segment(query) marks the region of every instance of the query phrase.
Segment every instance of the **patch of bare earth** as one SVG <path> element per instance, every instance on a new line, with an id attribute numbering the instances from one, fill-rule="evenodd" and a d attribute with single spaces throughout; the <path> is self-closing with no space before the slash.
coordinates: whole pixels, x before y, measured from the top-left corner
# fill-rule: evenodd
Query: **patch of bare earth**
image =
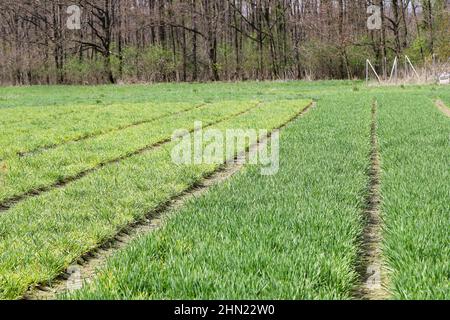
<path id="1" fill-rule="evenodd" d="M 435 101 L 435 104 L 439 110 L 443 113 L 448 117 L 450 117 L 450 108 L 445 105 L 443 101 L 438 99 L 438 100 Z"/>
<path id="2" fill-rule="evenodd" d="M 97 248 L 90 251 L 81 257 L 70 266 L 58 277 L 48 284 L 43 284 L 31 287 L 23 297 L 26 300 L 47 300 L 56 299 L 57 295 L 75 291 L 80 289 L 86 284 L 90 283 L 109 258 L 120 250 L 126 247 L 133 241 L 142 236 L 144 236 L 157 229 L 162 225 L 164 218 L 183 206 L 189 200 L 200 196 L 207 192 L 212 186 L 222 183 L 227 180 L 238 172 L 243 168 L 245 161 L 249 156 L 256 153 L 268 143 L 268 139 L 264 139 L 251 146 L 245 151 L 238 155 L 235 160 L 221 166 L 218 170 L 207 176 L 197 183 L 181 194 L 173 198 L 148 214 L 144 219 L 136 222 L 126 227 L 112 238 Z M 277 128 L 282 129 L 295 120 L 303 116 L 317 105 L 312 103 L 302 111 Z"/>
<path id="3" fill-rule="evenodd" d="M 381 245 L 382 221 L 380 211 L 381 200 L 380 193 L 380 178 L 381 174 L 379 149 L 377 133 L 377 103 L 375 99 L 372 106 L 371 141 L 371 152 L 370 156 L 371 164 L 369 174 L 369 181 L 365 213 L 365 226 L 362 239 L 362 261 L 359 272 L 361 278 L 361 282 L 359 286 L 355 291 L 355 298 L 365 300 L 382 300 L 389 299 L 389 294 L 384 285 L 386 280 L 384 276 L 381 253 Z"/>

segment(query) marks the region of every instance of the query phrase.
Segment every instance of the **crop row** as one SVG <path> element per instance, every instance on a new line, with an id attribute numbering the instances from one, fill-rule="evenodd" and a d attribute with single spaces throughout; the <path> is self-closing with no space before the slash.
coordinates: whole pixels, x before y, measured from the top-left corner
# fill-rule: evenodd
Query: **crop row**
<path id="1" fill-rule="evenodd" d="M 382 164 L 381 191 L 383 200 L 382 209 L 385 228 L 384 235 L 383 255 L 389 272 L 388 285 L 395 299 L 445 299 L 449 297 L 448 277 L 450 272 L 448 260 L 450 253 L 450 243 L 448 229 L 450 218 L 450 197 L 449 144 L 450 122 L 433 104 L 432 100 L 420 94 L 403 94 L 399 92 L 391 92 L 378 96 L 379 110 L 379 136 Z"/>
<path id="2" fill-rule="evenodd" d="M 121 104 L 119 105 L 142 103 L 174 103 L 181 102 L 196 103 L 204 101 L 217 102 L 229 100 L 246 101 L 254 99 L 264 100 L 272 96 L 278 100 L 299 99 L 299 95 L 308 95 L 313 91 L 317 94 L 322 94 L 327 91 L 333 91 L 340 92 L 344 90 L 350 91 L 355 84 L 360 86 L 363 82 L 343 81 L 291 82 L 261 82 L 247 81 L 249 82 L 223 83 L 166 83 L 147 85 L 97 86 L 47 86 L 25 87 L 0 87 L 0 109 L 7 109 L 28 107 L 39 108 L 43 106 L 51 106 L 55 109 L 66 106 L 83 106 L 101 104 Z"/>
<path id="3" fill-rule="evenodd" d="M 80 299 L 310 299 L 348 299 L 359 278 L 354 268 L 358 263 L 359 241 L 363 228 L 363 206 L 368 179 L 366 172 L 369 166 L 370 136 L 370 95 L 345 93 L 320 99 L 317 108 L 282 131 L 280 162 L 280 171 L 275 176 L 261 176 L 258 167 L 248 167 L 225 183 L 214 187 L 206 194 L 189 202 L 186 206 L 165 219 L 162 228 L 136 241 L 111 259 L 96 281 L 70 297 Z"/>
<path id="4" fill-rule="evenodd" d="M 0 215 L 0 298 L 16 298 L 21 296 L 31 285 L 51 280 L 81 255 L 98 246 L 129 224 L 142 218 L 151 211 L 191 186 L 204 176 L 217 169 L 218 165 L 178 165 L 172 162 L 170 154 L 175 142 L 161 146 L 158 150 L 150 150 L 104 167 L 62 188 L 55 189 L 37 197 L 27 199 Z M 294 115 L 304 109 L 308 101 L 284 101 L 277 103 L 269 103 L 253 109 L 248 112 L 213 126 L 218 129 L 239 128 L 259 128 L 272 129 L 287 121 Z"/>
<path id="5" fill-rule="evenodd" d="M 174 103 L 170 104 L 130 104 L 103 106 L 64 106 L 32 107 L 24 108 L 0 109 L 0 124 L 2 131 L 0 138 L 0 158 L 5 158 L 19 154 L 29 153 L 37 150 L 56 146 L 74 140 L 81 139 L 124 128 L 131 125 L 154 120 L 180 112 L 191 110 L 201 104 Z"/>
<path id="6" fill-rule="evenodd" d="M 182 114 L 176 114 L 155 122 L 147 123 L 112 132 L 85 140 L 77 141 L 63 145 L 28 156 L 8 158 L 4 161 L 5 169 L 0 178 L 0 202 L 25 194 L 37 189 L 44 188 L 78 175 L 82 172 L 89 170 L 109 161 L 129 155 L 136 151 L 156 144 L 169 139 L 175 130 L 181 128 L 192 128 L 195 121 L 203 121 L 205 126 L 249 110 L 257 105 L 257 101 L 242 103 L 226 102 L 207 105 Z"/>
<path id="7" fill-rule="evenodd" d="M 369 140 L 362 127 L 367 114 L 357 108 L 356 103 L 342 99 L 330 104 L 329 98 L 321 99 L 318 110 L 284 132 L 281 170 L 279 175 L 271 178 L 260 177 L 256 169 L 247 170 L 227 184 L 215 188 L 207 195 L 194 201 L 166 221 L 162 229 L 134 243 L 111 260 L 95 282 L 69 298 L 97 299 L 102 298 L 154 298 L 158 299 L 209 298 L 229 299 L 280 298 L 350 298 L 352 286 L 359 282 L 354 267 L 359 264 L 359 241 L 362 231 L 363 219 L 358 220 L 363 206 L 357 186 L 364 190 L 362 166 L 341 168 L 349 162 L 362 164 Z M 383 229 L 382 254 L 389 293 L 396 299 L 446 299 L 448 295 L 449 253 L 448 222 L 450 218 L 450 203 L 448 136 L 450 131 L 450 123 L 434 106 L 431 99 L 433 93 L 405 93 L 403 88 L 376 92 L 378 103 L 378 136 L 382 168 L 381 182 Z M 336 118 L 333 138 L 328 145 L 310 134 L 330 134 L 330 111 Z M 333 164 L 323 162 L 322 157 L 330 158 Z M 370 104 L 360 97 L 362 104 Z M 439 93 L 444 100 L 447 95 Z M 301 157 L 306 152 L 308 159 Z"/>

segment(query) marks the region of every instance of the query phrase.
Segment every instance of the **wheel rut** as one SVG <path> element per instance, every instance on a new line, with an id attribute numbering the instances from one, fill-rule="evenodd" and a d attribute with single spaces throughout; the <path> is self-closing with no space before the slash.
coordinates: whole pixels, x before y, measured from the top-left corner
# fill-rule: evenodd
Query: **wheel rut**
<path id="1" fill-rule="evenodd" d="M 382 227 L 380 186 L 381 176 L 380 154 L 377 131 L 378 127 L 378 122 L 377 118 L 378 112 L 378 104 L 375 98 L 372 104 L 370 142 L 371 146 L 370 157 L 369 180 L 366 199 L 366 206 L 364 212 L 364 220 L 365 224 L 362 237 L 362 252 L 361 263 L 358 269 L 360 276 L 360 284 L 356 289 L 354 293 L 355 298 L 363 300 L 384 300 L 389 299 L 389 294 L 385 288 L 385 275 L 383 270 L 382 255 Z"/>

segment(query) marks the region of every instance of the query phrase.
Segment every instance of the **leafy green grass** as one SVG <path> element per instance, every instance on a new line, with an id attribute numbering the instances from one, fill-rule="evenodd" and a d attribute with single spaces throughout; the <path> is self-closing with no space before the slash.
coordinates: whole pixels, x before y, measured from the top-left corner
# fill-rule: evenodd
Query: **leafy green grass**
<path id="1" fill-rule="evenodd" d="M 448 230 L 450 218 L 450 192 L 449 149 L 450 121 L 438 111 L 429 98 L 419 94 L 406 95 L 394 90 L 378 96 L 379 106 L 379 136 L 382 165 L 382 181 L 381 188 L 383 200 L 382 211 L 385 225 L 383 254 L 390 272 L 388 285 L 395 299 L 448 299 L 450 295 L 449 282 L 450 266 L 449 268 L 450 243 Z"/>
<path id="2" fill-rule="evenodd" d="M 158 121 L 147 123 L 84 140 L 74 142 L 24 157 L 11 157 L 3 161 L 7 169 L 0 178 L 0 201 L 25 193 L 38 188 L 46 187 L 69 177 L 73 177 L 83 171 L 88 170 L 108 161 L 125 156 L 144 147 L 152 145 L 170 138 L 173 132 L 180 128 L 187 128 L 192 129 L 195 121 L 202 121 L 206 125 L 225 119 L 257 106 L 259 102 L 253 101 L 237 103 L 232 101 L 212 104 L 181 114 L 173 115 Z"/>
<path id="3" fill-rule="evenodd" d="M 215 187 L 205 195 L 189 202 L 186 207 L 170 216 L 160 230 L 140 239 L 115 256 L 93 284 L 69 297 L 80 299 L 348 299 L 357 280 L 355 269 L 358 259 L 359 237 L 362 231 L 362 210 L 367 180 L 366 172 L 369 165 L 370 96 L 362 94 L 344 94 L 321 100 L 317 108 L 282 131 L 280 172 L 276 176 L 262 177 L 258 167 L 249 167 L 226 183 Z"/>
<path id="4" fill-rule="evenodd" d="M 218 102 L 230 100 L 242 101 L 255 100 L 301 99 L 321 95 L 324 91 L 333 92 L 341 92 L 345 90 L 351 91 L 355 84 L 361 86 L 362 82 L 346 81 L 332 81 L 304 82 L 295 81 L 285 82 L 250 82 L 224 83 L 175 83 L 144 85 L 126 85 L 120 86 L 112 85 L 90 86 L 43 86 L 21 87 L 0 87 L 0 108 L 52 106 L 57 109 L 63 106 L 79 106 L 101 104 L 113 104 L 156 103 L 154 104 L 179 102 L 186 103 L 211 102 Z"/>
<path id="5" fill-rule="evenodd" d="M 57 108 L 53 106 L 0 109 L 0 124 L 2 128 L 2 134 L 0 138 L 0 159 L 19 153 L 26 153 L 38 149 L 50 147 L 67 142 L 123 128 L 132 124 L 137 124 L 195 108 L 200 104 L 177 103 L 163 104 L 126 104 L 106 106 L 64 106 Z"/>
<path id="6" fill-rule="evenodd" d="M 368 180 L 370 107 L 372 96 L 379 99 L 379 138 L 382 162 L 382 184 L 384 229 L 383 256 L 390 271 L 388 282 L 393 298 L 448 298 L 449 217 L 448 153 L 449 120 L 432 105 L 432 99 L 440 98 L 450 107 L 448 86 L 364 87 L 361 82 L 346 81 L 297 82 L 293 81 L 198 84 L 160 84 L 156 85 L 15 87 L 0 88 L 0 201 L 55 182 L 170 137 L 174 129 L 192 127 L 194 120 L 203 120 L 204 125 L 236 114 L 262 101 L 261 107 L 217 124 L 214 128 L 273 128 L 288 119 L 311 99 L 318 101 L 318 108 L 282 132 L 281 170 L 275 177 L 261 177 L 257 167 L 248 167 L 229 182 L 215 188 L 168 219 L 160 230 L 136 242 L 111 260 L 96 282 L 70 298 L 329 298 L 348 299 L 358 278 L 355 269 L 359 259 L 359 238 L 363 227 L 362 210 Z M 30 285 L 51 280 L 77 258 L 216 169 L 215 165 L 181 166 L 171 163 L 170 153 L 173 143 L 105 166 L 65 186 L 22 201 L 0 215 L 0 299 L 20 297 Z M 157 121 L 121 130 L 123 126 L 161 116 L 168 116 Z M 175 116 L 170 114 L 200 105 L 209 105 Z M 15 153 L 40 149 L 22 158 Z M 77 143 L 72 140 L 98 134 Z"/>
<path id="7" fill-rule="evenodd" d="M 122 228 L 146 215 L 150 211 L 186 189 L 207 174 L 217 169 L 217 165 L 184 166 L 176 165 L 171 161 L 170 152 L 176 142 L 165 145 L 159 150 L 148 151 L 103 168 L 61 189 L 55 189 L 40 196 L 22 201 L 6 212 L 0 215 L 0 298 L 17 298 L 25 292 L 29 285 L 51 280 L 79 256 L 102 243 L 113 236 Z M 244 114 L 222 122 L 212 127 L 223 130 L 230 128 L 258 128 L 273 129 L 286 121 L 304 108 L 308 104 L 308 100 L 277 103 L 267 103 Z"/>
<path id="8" fill-rule="evenodd" d="M 449 109 L 450 107 L 450 90 L 446 90 L 448 91 L 443 91 L 436 94 L 436 97 L 441 99 Z"/>

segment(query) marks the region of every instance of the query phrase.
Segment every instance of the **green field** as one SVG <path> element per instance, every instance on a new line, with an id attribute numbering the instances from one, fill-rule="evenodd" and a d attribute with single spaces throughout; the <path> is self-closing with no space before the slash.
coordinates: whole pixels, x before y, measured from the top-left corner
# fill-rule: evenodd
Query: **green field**
<path id="1" fill-rule="evenodd" d="M 449 274 L 450 239 L 448 235 L 450 212 L 450 139 L 450 121 L 438 111 L 430 100 L 418 94 L 405 95 L 394 92 L 389 94 L 379 95 L 379 131 L 381 154 L 383 160 L 382 193 L 384 201 L 382 210 L 385 214 L 385 233 L 384 250 L 386 262 L 390 270 L 390 285 L 397 298 L 408 299 L 449 299 Z"/>
<path id="2" fill-rule="evenodd" d="M 280 133 L 280 172 L 271 176 L 262 176 L 258 165 L 245 165 L 241 172 L 165 216 L 160 228 L 137 239 L 111 257 L 89 285 L 71 294 L 61 294 L 61 298 L 90 299 L 355 299 L 355 288 L 360 287 L 366 200 L 369 196 L 372 108 L 374 100 L 377 106 L 377 132 L 381 165 L 381 196 L 382 238 L 380 242 L 384 279 L 388 299 L 449 299 L 449 253 L 448 224 L 450 220 L 449 149 L 450 120 L 433 105 L 437 98 L 450 105 L 448 89 L 436 86 L 366 87 L 360 82 L 328 81 L 324 82 L 262 82 L 80 87 L 38 87 L 0 88 L 0 299 L 18 299 L 37 284 L 49 284 L 80 257 L 100 246 L 134 223 L 139 221 L 221 168 L 222 164 L 178 165 L 171 160 L 171 151 L 175 145 L 170 138 L 176 129 L 194 130 L 194 121 L 201 121 L 205 127 L 224 132 L 228 129 L 265 129 L 271 131 L 287 123 Z M 313 100 L 317 105 L 301 117 L 296 118 Z"/>

